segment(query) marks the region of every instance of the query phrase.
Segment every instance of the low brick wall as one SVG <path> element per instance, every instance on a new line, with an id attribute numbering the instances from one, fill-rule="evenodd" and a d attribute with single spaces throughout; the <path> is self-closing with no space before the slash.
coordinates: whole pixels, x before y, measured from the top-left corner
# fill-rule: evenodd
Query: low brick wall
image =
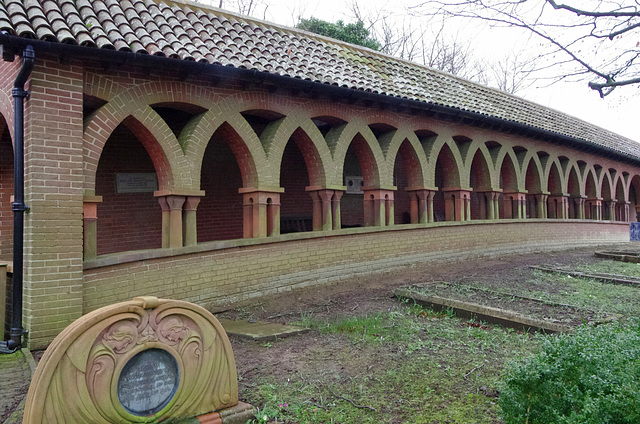
<path id="1" fill-rule="evenodd" d="M 242 303 L 261 296 L 290 290 L 300 287 L 330 283 L 358 274 L 379 272 L 420 262 L 460 260 L 472 257 L 489 257 L 518 252 L 553 250 L 581 246 L 624 242 L 629 240 L 629 223 L 550 220 L 527 220 L 523 221 L 480 221 L 469 223 L 446 222 L 428 226 L 412 225 L 383 229 L 358 228 L 323 234 L 320 238 L 317 233 L 302 233 L 261 240 L 240 240 L 216 243 L 204 243 L 190 249 L 145 251 L 102 257 L 95 261 L 85 263 L 84 280 L 84 313 L 112 303 L 130 299 L 135 296 L 146 295 L 191 301 L 213 310 L 232 304 Z"/>

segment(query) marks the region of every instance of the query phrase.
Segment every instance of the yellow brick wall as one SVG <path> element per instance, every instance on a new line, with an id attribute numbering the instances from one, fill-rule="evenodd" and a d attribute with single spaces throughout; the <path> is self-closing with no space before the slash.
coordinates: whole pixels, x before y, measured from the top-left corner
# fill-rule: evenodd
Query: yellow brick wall
<path id="1" fill-rule="evenodd" d="M 387 270 L 420 262 L 451 260 L 461 260 L 472 257 L 490 257 L 517 252 L 540 251 L 569 247 L 629 241 L 629 226 L 624 223 L 601 223 L 582 221 L 531 220 L 526 222 L 486 222 L 469 224 L 445 223 L 431 227 L 380 231 L 344 231 L 348 234 L 227 248 L 161 258 L 140 260 L 109 266 L 86 269 L 84 275 L 84 313 L 108 304 L 129 299 L 135 296 L 147 295 L 191 301 L 214 310 L 233 304 L 242 303 L 254 298 L 306 286 L 331 283 L 355 275 Z"/>

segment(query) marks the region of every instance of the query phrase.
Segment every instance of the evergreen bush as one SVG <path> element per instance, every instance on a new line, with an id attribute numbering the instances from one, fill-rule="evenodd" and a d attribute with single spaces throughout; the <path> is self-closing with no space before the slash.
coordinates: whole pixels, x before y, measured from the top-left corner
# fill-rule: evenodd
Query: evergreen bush
<path id="1" fill-rule="evenodd" d="M 525 360 L 512 364 L 501 388 L 500 403 L 505 423 L 546 424 L 571 424 L 640 423 L 640 321 L 635 319 L 622 324 L 618 323 L 596 326 L 583 326 L 571 334 L 565 334 L 548 337 L 543 341 L 541 351 Z"/>

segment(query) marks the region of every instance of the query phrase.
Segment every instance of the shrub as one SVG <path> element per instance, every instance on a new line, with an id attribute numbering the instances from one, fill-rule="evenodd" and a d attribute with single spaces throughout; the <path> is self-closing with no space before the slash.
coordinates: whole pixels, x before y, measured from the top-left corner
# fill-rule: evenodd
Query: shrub
<path id="1" fill-rule="evenodd" d="M 500 402 L 505 423 L 548 424 L 569 424 L 640 423 L 640 320 L 631 320 L 625 324 L 615 323 L 595 327 L 583 326 L 573 333 L 547 337 L 542 343 L 541 351 L 525 360 L 511 365 L 501 389 Z"/>

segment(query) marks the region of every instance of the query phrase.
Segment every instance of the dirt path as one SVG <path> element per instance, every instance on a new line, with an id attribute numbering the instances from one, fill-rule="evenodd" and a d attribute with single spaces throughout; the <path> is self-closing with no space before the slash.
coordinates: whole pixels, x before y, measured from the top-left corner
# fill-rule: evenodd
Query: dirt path
<path id="1" fill-rule="evenodd" d="M 421 264 L 385 273 L 352 278 L 338 284 L 295 291 L 263 299 L 257 305 L 227 312 L 223 315 L 230 318 L 263 320 L 278 323 L 296 323 L 304 316 L 334 320 L 338 318 L 390 311 L 398 307 L 399 302 L 390 295 L 394 287 L 429 281 L 471 282 L 495 289 L 508 288 L 525 292 L 534 272 L 528 266 L 535 265 L 547 265 L 572 267 L 599 261 L 593 254 L 597 248 L 590 247 L 556 252 L 506 256 L 501 258 L 471 260 L 451 263 Z M 252 342 L 236 339 L 232 340 L 238 371 L 241 397 L 250 397 L 259 382 L 267 378 L 273 381 L 287 381 L 294 376 L 299 379 L 314 378 L 316 382 L 324 376 L 339 380 L 363 373 L 370 375 L 375 374 L 376 360 L 361 361 L 356 359 L 378 354 L 365 344 L 354 343 L 343 337 L 333 334 L 319 334 L 316 330 L 305 334 L 269 343 Z M 640 250 L 640 243 L 615 246 L 606 246 L 608 250 Z M 501 422 L 496 418 L 486 422 Z"/>

